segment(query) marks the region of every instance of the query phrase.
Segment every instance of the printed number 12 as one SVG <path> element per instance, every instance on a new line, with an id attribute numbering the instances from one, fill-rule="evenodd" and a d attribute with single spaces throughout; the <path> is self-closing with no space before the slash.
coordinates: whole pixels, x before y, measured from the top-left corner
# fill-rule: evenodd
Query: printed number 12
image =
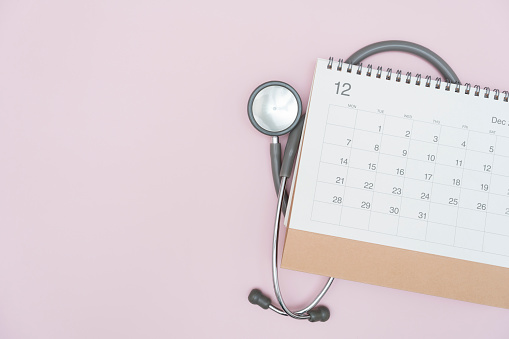
<path id="1" fill-rule="evenodd" d="M 338 82 L 334 84 L 337 86 L 336 93 L 336 94 L 340 94 L 340 87 L 346 88 L 347 89 L 345 89 L 341 91 L 341 95 L 347 96 L 351 96 L 345 92 L 347 92 L 351 89 L 351 85 L 348 83 L 344 83 L 342 84 L 344 85 L 340 86 L 340 82 Z"/>

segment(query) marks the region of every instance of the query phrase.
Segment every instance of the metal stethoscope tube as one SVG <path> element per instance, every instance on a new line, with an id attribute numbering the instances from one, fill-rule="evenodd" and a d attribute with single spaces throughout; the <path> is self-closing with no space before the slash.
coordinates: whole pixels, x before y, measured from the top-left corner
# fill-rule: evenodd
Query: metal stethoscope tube
<path id="1" fill-rule="evenodd" d="M 282 176 L 278 196 L 278 202 L 274 226 L 274 230 L 272 250 L 272 273 L 274 290 L 277 299 L 282 308 L 282 310 L 272 305 L 269 306 L 270 309 L 281 315 L 290 316 L 296 319 L 309 319 L 310 315 L 306 313 L 318 304 L 328 290 L 335 278 L 330 277 L 322 290 L 312 302 L 306 307 L 300 310 L 293 312 L 287 307 L 284 301 L 280 290 L 277 263 L 278 248 L 279 232 L 282 208 L 283 196 L 284 196 L 287 177 Z"/>

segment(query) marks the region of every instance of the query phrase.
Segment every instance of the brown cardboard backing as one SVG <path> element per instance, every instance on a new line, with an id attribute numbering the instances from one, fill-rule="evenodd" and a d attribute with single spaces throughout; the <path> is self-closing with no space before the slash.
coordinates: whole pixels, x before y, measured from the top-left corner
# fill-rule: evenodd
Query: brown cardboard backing
<path id="1" fill-rule="evenodd" d="M 282 262 L 282 267 L 305 272 L 399 289 L 487 305 L 504 308 L 509 308 L 509 269 L 501 267 L 402 249 L 298 230 L 289 228 L 286 237 Z"/>

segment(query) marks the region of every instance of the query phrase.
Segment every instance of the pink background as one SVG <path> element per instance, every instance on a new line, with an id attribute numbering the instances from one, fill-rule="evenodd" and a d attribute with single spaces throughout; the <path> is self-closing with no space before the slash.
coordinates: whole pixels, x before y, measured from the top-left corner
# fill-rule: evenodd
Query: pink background
<path id="1" fill-rule="evenodd" d="M 268 153 L 270 138 L 257 133 L 247 120 L 246 105 L 249 94 L 259 83 L 278 79 L 294 85 L 306 105 L 316 58 L 345 58 L 366 44 L 389 39 L 409 40 L 429 47 L 448 61 L 463 82 L 509 90 L 509 49 L 507 40 L 509 1 L 349 1 L 286 1 L 264 0 L 247 3 L 236 1 L 0 1 L 0 339 L 37 338 L 305 338 L 509 338 L 509 310 L 495 308 L 346 281 L 337 280 L 324 300 L 333 315 L 328 323 L 313 324 L 286 319 L 247 303 L 247 294 L 255 286 L 271 294 L 270 251 L 275 199 L 270 173 Z M 283 292 L 291 307 L 302 307 L 320 289 L 326 278 L 281 270 Z M 386 53 L 367 60 L 376 65 L 437 76 L 437 72 L 422 60 L 400 53 Z"/>

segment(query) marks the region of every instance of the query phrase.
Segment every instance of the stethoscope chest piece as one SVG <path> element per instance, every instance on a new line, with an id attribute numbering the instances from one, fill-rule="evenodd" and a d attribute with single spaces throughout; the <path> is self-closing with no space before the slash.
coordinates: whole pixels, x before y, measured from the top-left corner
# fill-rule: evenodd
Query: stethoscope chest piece
<path id="1" fill-rule="evenodd" d="M 302 103 L 299 94 L 289 85 L 283 82 L 277 81 L 271 81 L 258 86 L 251 95 L 248 102 L 248 115 L 251 122 L 256 129 L 262 133 L 271 136 L 278 136 L 283 135 L 289 132 L 298 124 L 302 111 Z"/>

